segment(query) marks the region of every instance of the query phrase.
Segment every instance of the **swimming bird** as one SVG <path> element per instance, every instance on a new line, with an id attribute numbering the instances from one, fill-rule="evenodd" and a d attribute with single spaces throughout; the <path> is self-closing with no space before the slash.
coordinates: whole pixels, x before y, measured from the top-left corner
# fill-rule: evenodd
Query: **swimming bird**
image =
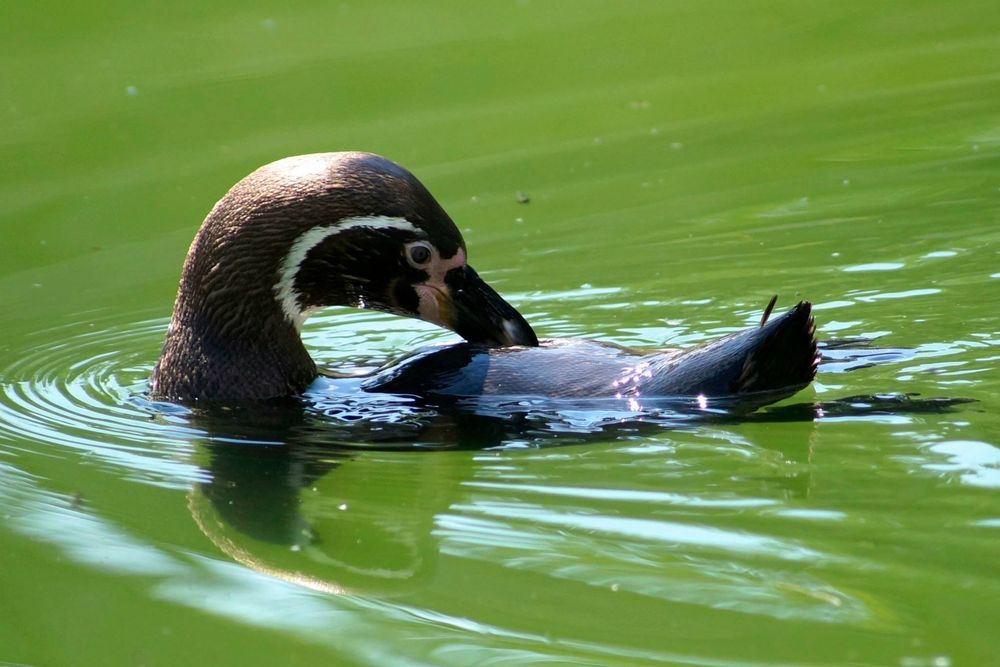
<path id="1" fill-rule="evenodd" d="M 394 162 L 372 153 L 344 152 L 292 156 L 261 167 L 236 184 L 209 212 L 187 254 L 166 339 L 150 381 L 151 398 L 186 403 L 274 399 L 301 394 L 318 376 L 317 368 L 300 339 L 301 325 L 315 309 L 340 304 L 419 318 L 457 332 L 467 342 L 430 349 L 379 371 L 362 384 L 364 391 L 409 394 L 432 400 L 486 395 L 630 399 L 661 396 L 739 397 L 744 405 L 756 406 L 794 393 L 812 381 L 818 361 L 810 304 L 802 302 L 780 316 L 769 319 L 770 305 L 758 326 L 685 350 L 638 351 L 589 340 L 540 341 L 525 319 L 471 269 L 463 237 L 450 217 L 414 175 Z"/>

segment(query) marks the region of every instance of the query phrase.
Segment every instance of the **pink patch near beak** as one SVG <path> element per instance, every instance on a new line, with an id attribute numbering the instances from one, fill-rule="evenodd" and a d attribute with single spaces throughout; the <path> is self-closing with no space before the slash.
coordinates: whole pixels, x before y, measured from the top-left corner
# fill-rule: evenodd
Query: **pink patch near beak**
<path id="1" fill-rule="evenodd" d="M 418 296 L 418 314 L 421 319 L 448 329 L 453 328 L 447 322 L 442 311 L 442 302 L 446 306 L 450 299 L 450 291 L 445 282 L 445 275 L 454 268 L 464 267 L 467 262 L 465 250 L 461 248 L 450 258 L 441 258 L 435 249 L 435 255 L 426 269 L 429 275 L 428 280 L 413 286 Z"/>

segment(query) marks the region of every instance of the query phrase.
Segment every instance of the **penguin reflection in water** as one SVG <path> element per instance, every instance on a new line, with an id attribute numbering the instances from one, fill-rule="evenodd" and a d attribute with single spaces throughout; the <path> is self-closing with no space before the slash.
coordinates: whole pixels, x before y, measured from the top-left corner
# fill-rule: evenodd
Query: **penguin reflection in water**
<path id="1" fill-rule="evenodd" d="M 455 331 L 467 342 L 430 349 L 374 374 L 361 385 L 364 392 L 409 395 L 434 402 L 481 397 L 533 397 L 567 399 L 620 399 L 627 410 L 628 400 L 685 397 L 694 402 L 721 398 L 738 411 L 750 410 L 796 393 L 812 381 L 819 361 L 810 304 L 805 301 L 771 319 L 769 304 L 760 325 L 684 350 L 637 351 L 598 342 L 575 339 L 539 340 L 525 319 L 478 276 L 468 263 L 465 243 L 456 225 L 423 185 L 407 170 L 380 156 L 364 153 L 324 153 L 286 158 L 260 168 L 235 185 L 210 212 L 194 240 L 185 261 L 171 323 L 149 387 L 155 400 L 205 404 L 273 399 L 300 395 L 319 375 L 300 338 L 301 325 L 314 310 L 334 304 L 368 308 L 422 319 Z"/>

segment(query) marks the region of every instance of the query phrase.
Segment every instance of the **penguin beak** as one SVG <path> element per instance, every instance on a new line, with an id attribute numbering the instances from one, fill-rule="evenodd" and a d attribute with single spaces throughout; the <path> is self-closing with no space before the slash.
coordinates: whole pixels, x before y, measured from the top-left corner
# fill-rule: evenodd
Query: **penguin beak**
<path id="1" fill-rule="evenodd" d="M 445 290 L 438 292 L 438 306 L 442 323 L 471 343 L 501 346 L 538 346 L 538 339 L 532 328 L 515 308 L 509 304 L 479 276 L 470 266 L 464 265 L 448 271 L 444 278 Z"/>

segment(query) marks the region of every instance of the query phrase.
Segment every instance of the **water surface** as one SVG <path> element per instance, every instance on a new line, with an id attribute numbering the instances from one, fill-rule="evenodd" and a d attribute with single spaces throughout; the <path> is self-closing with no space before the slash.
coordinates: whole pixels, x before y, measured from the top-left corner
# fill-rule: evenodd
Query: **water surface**
<path id="1" fill-rule="evenodd" d="M 1000 43 L 995 2 L 575 4 L 572 12 L 553 4 L 343 3 L 335 6 L 142 8 L 127 3 L 58 11 L 24 3 L 8 9 L 0 68 L 5 138 L 0 145 L 0 302 L 4 307 L 0 361 L 0 662 L 27 664 L 237 664 L 896 665 L 907 667 L 998 664 L 1000 504 L 1000 256 Z M 203 215 L 230 185 L 261 163 L 291 154 L 342 149 L 375 150 L 405 164 L 427 184 L 463 230 L 476 269 L 524 313 L 543 337 L 579 336 L 638 346 L 687 345 L 755 323 L 771 295 L 813 301 L 827 356 L 814 387 L 746 419 L 531 405 L 477 415 L 432 412 L 411 402 L 352 399 L 349 384 L 320 384 L 300 410 L 207 415 L 151 404 L 142 395 L 164 333 L 183 256 Z M 453 336 L 415 321 L 332 309 L 307 323 L 306 342 L 318 361 L 332 368 L 362 369 Z"/>

